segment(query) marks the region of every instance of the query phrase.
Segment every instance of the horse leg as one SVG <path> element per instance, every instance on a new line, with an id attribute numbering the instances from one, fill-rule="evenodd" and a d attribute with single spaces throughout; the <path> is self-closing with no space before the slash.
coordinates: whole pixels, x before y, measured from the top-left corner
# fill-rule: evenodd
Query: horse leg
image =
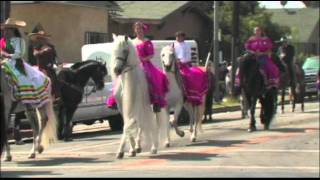
<path id="1" fill-rule="evenodd" d="M 72 118 L 77 108 L 78 107 L 73 107 L 68 109 L 67 109 L 66 113 L 66 117 L 64 127 L 65 127 L 64 136 L 64 141 L 66 142 L 74 140 L 72 138 L 72 130 L 73 126 L 72 122 Z"/>
<path id="2" fill-rule="evenodd" d="M 284 114 L 284 108 L 285 94 L 285 88 L 282 88 L 281 91 L 281 113 Z"/>
<path id="3" fill-rule="evenodd" d="M 152 121 L 154 122 L 151 122 L 152 127 L 153 125 L 154 132 L 151 133 L 152 143 L 151 152 L 149 153 L 153 154 L 157 154 L 157 152 L 159 145 L 159 130 L 157 125 L 157 121 Z"/>
<path id="4" fill-rule="evenodd" d="M 39 146 L 37 146 L 38 148 L 37 149 L 39 154 L 41 154 L 43 152 L 44 148 L 41 144 L 44 130 L 45 130 L 48 120 L 48 117 L 45 110 L 46 106 L 45 108 L 46 105 L 43 106 L 39 108 L 38 109 L 40 115 L 39 119 L 40 117 L 40 124 L 41 122 L 39 133 L 37 140 L 37 144 Z"/>
<path id="5" fill-rule="evenodd" d="M 14 127 L 15 126 L 11 124 L 14 123 L 15 119 L 15 115 L 12 115 L 18 103 L 19 102 L 12 102 L 9 107 L 7 111 L 5 111 L 5 118 L 6 116 L 8 121 L 4 124 L 6 124 L 6 126 L 4 130 L 6 131 L 5 133 L 9 134 L 9 130 L 11 134 L 12 132 L 13 134 Z M 8 141 L 8 137 L 6 136 L 4 144 L 5 150 L 5 157 L 4 161 L 12 161 L 11 149 L 10 148 Z"/>
<path id="6" fill-rule="evenodd" d="M 134 121 L 135 120 L 128 120 L 128 118 L 124 117 L 124 121 L 123 134 L 121 138 L 120 144 L 118 152 L 116 156 L 117 159 L 122 159 L 124 156 L 124 149 L 126 142 L 127 137 L 129 137 L 129 140 L 131 140 L 130 137 L 130 131 L 132 127 L 133 129 Z M 132 144 L 131 145 L 132 147 Z"/>
<path id="7" fill-rule="evenodd" d="M 174 113 L 174 117 L 172 121 L 171 120 L 171 124 L 174 128 L 177 135 L 181 137 L 184 137 L 185 134 L 184 131 L 180 130 L 178 127 L 177 123 L 180 112 L 181 113 L 183 106 L 183 105 L 176 107 Z M 169 109 L 166 111 L 168 111 L 167 114 L 168 112 L 168 116 L 169 118 Z"/>
<path id="8" fill-rule="evenodd" d="M 32 126 L 33 134 L 33 146 L 31 150 L 30 154 L 28 158 L 30 159 L 34 159 L 36 157 L 37 141 L 37 137 L 39 133 L 39 126 L 36 115 L 35 116 L 35 112 L 34 109 L 30 106 L 26 106 L 26 115 L 30 122 L 31 128 Z"/>
<path id="9" fill-rule="evenodd" d="M 295 85 L 291 85 L 291 90 L 293 98 L 292 105 L 292 112 L 296 111 L 295 110 L 295 105 L 297 101 L 297 96 L 295 88 L 296 88 Z"/>
<path id="10" fill-rule="evenodd" d="M 129 157 L 135 157 L 136 156 L 135 145 L 135 141 L 134 137 L 130 135 L 129 137 L 130 143 Z"/>
<path id="11" fill-rule="evenodd" d="M 197 123 L 198 119 L 198 113 L 199 109 L 195 106 L 193 106 L 193 113 L 192 117 L 193 115 L 193 120 L 194 120 L 192 128 L 193 128 L 191 136 L 191 142 L 195 142 L 196 141 L 197 131 L 198 121 Z"/>
<path id="12" fill-rule="evenodd" d="M 5 157 L 4 161 L 8 162 L 12 161 L 12 157 L 10 147 L 8 141 L 8 139 L 5 139 L 4 145 L 5 151 Z"/>
<path id="13" fill-rule="evenodd" d="M 248 101 L 250 109 L 250 125 L 248 131 L 251 132 L 256 131 L 255 118 L 255 111 L 257 98 L 256 97 L 252 97 L 249 99 L 248 97 Z"/>
<path id="14" fill-rule="evenodd" d="M 304 99 L 305 93 L 304 89 L 305 89 L 303 85 L 300 84 L 300 96 L 299 96 L 301 100 L 301 109 L 303 113 L 304 111 Z"/>
<path id="15" fill-rule="evenodd" d="M 141 143 L 142 129 L 140 128 L 138 128 L 138 133 L 137 134 L 135 146 L 135 150 L 137 153 L 141 153 L 142 152 Z"/>
<path id="16" fill-rule="evenodd" d="M 185 107 L 186 109 L 189 114 L 190 122 L 189 121 L 190 129 L 189 130 L 191 134 L 193 132 L 194 118 L 194 114 L 192 105 L 189 103 L 187 103 Z"/>
<path id="17" fill-rule="evenodd" d="M 121 136 L 120 146 L 118 152 L 116 156 L 117 159 L 122 159 L 124 156 L 124 150 L 126 138 L 127 135 L 125 131 L 124 130 L 122 137 Z"/>

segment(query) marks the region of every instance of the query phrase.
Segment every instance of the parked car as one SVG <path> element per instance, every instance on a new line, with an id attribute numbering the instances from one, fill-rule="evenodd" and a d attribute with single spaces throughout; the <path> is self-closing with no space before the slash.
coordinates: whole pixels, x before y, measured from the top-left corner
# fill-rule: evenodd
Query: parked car
<path id="1" fill-rule="evenodd" d="M 319 64 L 319 56 L 314 56 L 312 57 L 308 57 L 305 61 L 302 67 L 305 73 L 305 89 L 306 95 L 316 95 L 317 93 L 317 77 L 320 69 Z"/>

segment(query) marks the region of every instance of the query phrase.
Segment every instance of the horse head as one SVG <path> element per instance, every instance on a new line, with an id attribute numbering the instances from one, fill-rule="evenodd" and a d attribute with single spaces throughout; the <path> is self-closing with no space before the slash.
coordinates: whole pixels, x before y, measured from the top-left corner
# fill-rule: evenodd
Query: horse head
<path id="1" fill-rule="evenodd" d="M 70 73 L 73 74 L 74 74 L 74 78 L 78 78 L 77 81 L 78 81 L 84 86 L 90 78 L 93 80 L 98 90 L 101 90 L 104 86 L 104 78 L 107 74 L 108 73 L 107 71 L 106 64 L 93 60 L 87 60 L 85 61 L 76 63 L 72 66 L 71 66 L 69 71 L 74 73 Z"/>
<path id="2" fill-rule="evenodd" d="M 96 63 L 96 68 L 91 77 L 95 83 L 98 90 L 100 90 L 104 88 L 104 78 L 107 74 L 108 73 L 107 70 L 106 65 L 105 63 L 97 62 Z"/>
<path id="3" fill-rule="evenodd" d="M 116 76 L 120 75 L 124 70 L 126 67 L 130 67 L 132 65 L 138 64 L 137 57 L 135 58 L 130 57 L 135 54 L 135 50 L 133 45 L 131 41 L 128 37 L 128 36 L 120 36 L 113 35 L 114 42 L 113 43 L 113 51 L 111 60 L 114 65 L 114 72 Z M 135 59 L 136 59 L 136 61 L 132 61 Z"/>
<path id="4" fill-rule="evenodd" d="M 176 59 L 174 51 L 172 47 L 170 46 L 165 46 L 161 51 L 161 61 L 164 68 L 166 72 L 170 71 L 174 71 L 174 64 L 176 61 Z"/>

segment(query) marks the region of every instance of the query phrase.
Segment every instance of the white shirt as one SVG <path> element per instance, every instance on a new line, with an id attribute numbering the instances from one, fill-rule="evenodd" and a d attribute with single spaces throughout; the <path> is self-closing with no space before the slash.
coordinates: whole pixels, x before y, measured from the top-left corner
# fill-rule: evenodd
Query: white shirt
<path id="1" fill-rule="evenodd" d="M 10 39 L 10 43 L 14 50 L 14 54 L 13 52 L 12 57 L 14 59 L 22 58 L 24 56 L 26 48 L 25 42 L 22 38 L 14 37 Z"/>
<path id="2" fill-rule="evenodd" d="M 184 42 L 179 42 L 178 41 L 174 42 L 174 44 L 175 54 L 178 60 L 179 58 L 181 62 L 184 63 L 191 62 L 191 48 L 188 44 Z"/>

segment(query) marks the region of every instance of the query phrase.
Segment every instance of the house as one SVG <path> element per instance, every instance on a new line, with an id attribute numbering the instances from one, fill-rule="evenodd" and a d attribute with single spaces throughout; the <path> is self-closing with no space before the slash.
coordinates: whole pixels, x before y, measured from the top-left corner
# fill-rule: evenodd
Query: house
<path id="1" fill-rule="evenodd" d="M 269 9 L 266 11 L 272 13 L 271 21 L 278 24 L 282 26 L 288 26 L 291 30 L 292 42 L 296 48 L 296 54 L 303 53 L 307 55 L 319 55 L 320 53 L 319 36 L 320 38 L 319 31 L 319 8 L 313 8 L 289 9 Z"/>
<path id="2" fill-rule="evenodd" d="M 113 2 L 107 1 L 99 2 L 101 1 L 11 1 L 11 12 L 10 17 L 26 21 L 27 25 L 23 30 L 25 34 L 33 32 L 37 30 L 37 28 L 43 28 L 47 33 L 51 35 L 51 41 L 56 47 L 58 55 L 58 60 L 65 62 L 76 62 L 81 60 L 81 48 L 84 44 L 106 42 L 108 39 L 108 24 L 109 16 L 108 11 L 113 10 L 114 5 Z"/>
<path id="3" fill-rule="evenodd" d="M 212 20 L 200 9 L 195 6 L 194 2 L 190 1 L 115 1 L 121 10 L 111 16 L 109 29 L 109 33 L 126 34 L 134 37 L 133 28 L 133 23 L 137 21 L 141 21 L 149 25 L 150 29 L 146 33 L 147 37 L 153 40 L 174 40 L 175 36 L 174 35 L 176 31 L 181 30 L 185 31 L 188 39 L 193 39 L 197 41 L 198 45 L 200 59 L 204 60 L 205 59 L 210 48 L 212 36 Z"/>

